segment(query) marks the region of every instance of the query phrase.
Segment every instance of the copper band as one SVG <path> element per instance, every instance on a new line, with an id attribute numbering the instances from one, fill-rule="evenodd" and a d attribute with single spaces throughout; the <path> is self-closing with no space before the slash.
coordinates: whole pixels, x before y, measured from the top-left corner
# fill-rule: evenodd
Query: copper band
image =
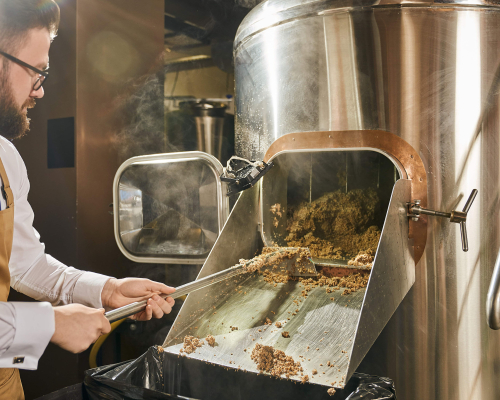
<path id="1" fill-rule="evenodd" d="M 377 130 L 357 130 L 355 131 L 333 131 L 292 133 L 280 137 L 270 146 L 265 155 L 264 159 L 266 163 L 277 154 L 284 151 L 298 150 L 355 149 L 377 150 L 386 153 L 392 161 L 397 163 L 411 181 L 411 200 L 419 199 L 422 208 L 427 208 L 427 181 L 426 172 L 422 161 L 418 153 L 411 145 L 401 138 L 389 132 Z M 422 256 L 425 247 L 427 235 L 427 216 L 421 214 L 418 221 L 409 220 L 409 239 L 413 239 L 414 259 L 416 265 Z"/>

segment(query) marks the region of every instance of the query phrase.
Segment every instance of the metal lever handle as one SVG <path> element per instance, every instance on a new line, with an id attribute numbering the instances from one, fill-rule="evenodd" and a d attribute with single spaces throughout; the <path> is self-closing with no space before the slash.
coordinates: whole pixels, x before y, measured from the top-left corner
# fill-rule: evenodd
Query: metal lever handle
<path id="1" fill-rule="evenodd" d="M 460 221 L 460 227 L 462 246 L 462 250 L 465 252 L 469 251 L 468 250 L 468 241 L 466 225 L 466 220 Z M 464 207 L 462 212 L 465 213 L 465 219 L 467 218 L 467 215 L 477 195 L 478 191 L 477 189 L 473 189 Z"/>
<path id="2" fill-rule="evenodd" d="M 473 189 L 462 211 L 453 211 L 449 213 L 425 209 L 420 206 L 420 200 L 415 200 L 411 203 L 407 203 L 409 208 L 408 216 L 412 218 L 414 221 L 418 221 L 420 214 L 432 215 L 446 218 L 450 218 L 450 222 L 459 223 L 460 227 L 462 246 L 462 250 L 467 253 L 468 249 L 468 239 L 467 234 L 466 223 L 467 215 L 477 195 L 478 191 L 477 189 Z"/>
<path id="3" fill-rule="evenodd" d="M 477 195 L 478 191 L 477 189 L 473 189 L 463 209 L 463 212 L 467 214 L 471 206 Z"/>
<path id="4" fill-rule="evenodd" d="M 496 261 L 487 296 L 486 305 L 487 321 L 490 328 L 496 330 L 500 329 L 500 249 Z"/>
<path id="5" fill-rule="evenodd" d="M 460 222 L 460 229 L 462 245 L 462 249 L 465 253 L 466 252 L 468 251 L 468 239 L 467 234 L 466 225 L 464 221 Z"/>

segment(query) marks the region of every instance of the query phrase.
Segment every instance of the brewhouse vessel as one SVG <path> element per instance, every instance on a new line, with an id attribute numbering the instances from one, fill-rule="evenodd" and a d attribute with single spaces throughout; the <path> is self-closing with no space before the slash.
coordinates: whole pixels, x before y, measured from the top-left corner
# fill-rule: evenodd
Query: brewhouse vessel
<path id="1" fill-rule="evenodd" d="M 236 143 L 238 156 L 260 161 L 275 139 L 289 133 L 323 131 L 384 130 L 399 136 L 419 152 L 427 174 L 427 209 L 448 211 L 462 206 L 472 189 L 480 191 L 467 219 L 469 251 L 463 252 L 458 226 L 442 218 L 428 217 L 426 246 L 415 268 L 415 283 L 357 370 L 394 378 L 399 397 L 406 400 L 447 400 L 470 399 L 492 400 L 500 398 L 500 381 L 497 377 L 500 360 L 500 333 L 489 329 L 486 320 L 485 300 L 500 242 L 498 203 L 500 176 L 499 156 L 500 106 L 498 99 L 500 54 L 500 3 L 481 1 L 428 2 L 392 0 L 378 2 L 343 0 L 267 0 L 252 10 L 240 27 L 234 44 L 236 91 Z"/>

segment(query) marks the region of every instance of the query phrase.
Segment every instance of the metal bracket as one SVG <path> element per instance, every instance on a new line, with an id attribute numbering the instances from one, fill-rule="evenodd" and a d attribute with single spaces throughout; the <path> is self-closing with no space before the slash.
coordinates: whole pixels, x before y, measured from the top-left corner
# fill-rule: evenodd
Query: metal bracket
<path id="1" fill-rule="evenodd" d="M 272 162 L 259 161 L 259 162 L 240 159 L 239 157 L 234 157 L 228 162 L 228 166 L 220 177 L 221 181 L 228 183 L 227 196 L 234 194 L 253 187 L 269 170 L 273 166 Z M 238 169 L 236 169 L 237 163 L 239 161 L 244 161 L 246 164 Z"/>
<path id="2" fill-rule="evenodd" d="M 449 213 L 431 210 L 420 207 L 420 200 L 414 200 L 407 204 L 408 208 L 407 216 L 411 218 L 414 221 L 418 221 L 421 213 L 422 214 L 442 217 L 445 218 L 449 218 L 451 222 L 460 224 L 461 237 L 462 243 L 462 250 L 467 253 L 468 249 L 468 242 L 466 226 L 467 214 L 478 192 L 478 189 L 473 189 L 462 211 L 453 210 Z"/>

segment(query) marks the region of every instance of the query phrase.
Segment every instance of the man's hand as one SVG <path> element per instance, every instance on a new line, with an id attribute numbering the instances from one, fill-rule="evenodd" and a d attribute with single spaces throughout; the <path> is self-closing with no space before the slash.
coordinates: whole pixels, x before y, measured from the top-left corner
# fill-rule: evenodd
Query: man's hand
<path id="1" fill-rule="evenodd" d="M 78 304 L 71 304 L 54 308 L 55 320 L 55 331 L 51 339 L 51 342 L 73 353 L 79 353 L 85 350 L 103 334 L 109 333 L 111 329 L 109 321 L 104 316 L 104 309 L 97 309 L 91 308 Z"/>
<path id="2" fill-rule="evenodd" d="M 146 279 L 136 278 L 126 278 L 124 279 L 110 279 L 104 286 L 101 297 L 103 306 L 108 310 L 118 308 L 131 303 L 148 299 L 148 302 L 145 310 L 129 318 L 144 321 L 153 318 L 160 318 L 165 314 L 170 313 L 175 302 L 170 296 L 164 299 L 159 294 L 172 294 L 176 289 L 163 284 Z"/>

